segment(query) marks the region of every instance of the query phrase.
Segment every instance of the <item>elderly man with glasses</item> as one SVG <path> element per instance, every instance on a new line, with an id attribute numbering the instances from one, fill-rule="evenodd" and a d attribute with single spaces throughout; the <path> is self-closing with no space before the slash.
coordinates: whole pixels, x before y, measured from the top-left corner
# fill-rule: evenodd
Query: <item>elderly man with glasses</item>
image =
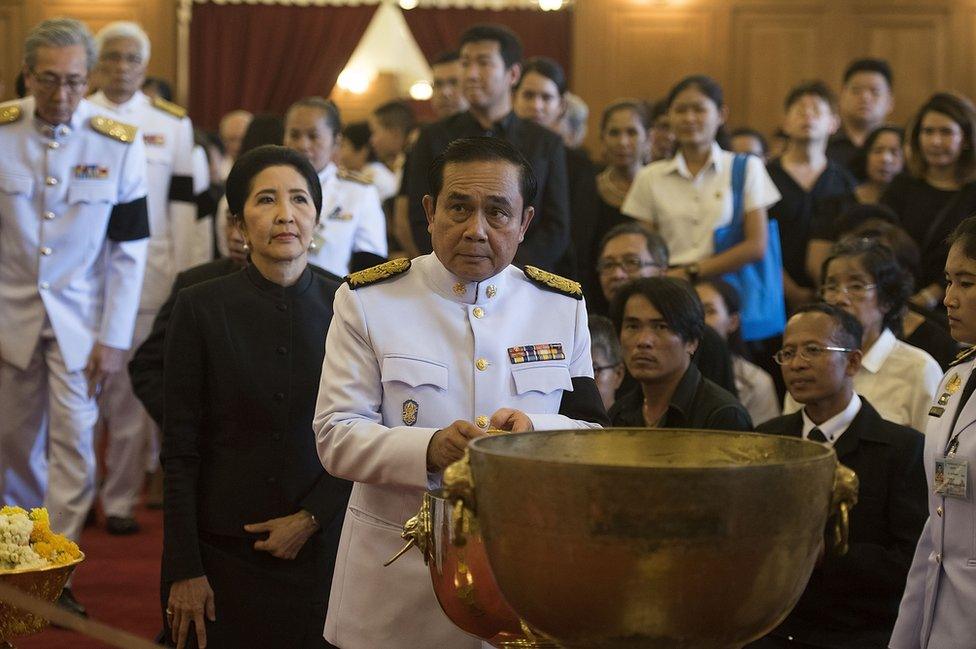
<path id="1" fill-rule="evenodd" d="M 839 307 L 826 304 L 817 304 L 799 308 L 787 323 L 782 348 L 774 355 L 791 396 L 803 406 L 800 411 L 773 419 L 757 427 L 761 433 L 804 438 L 833 447 L 840 462 L 854 470 L 860 478 L 860 499 L 851 516 L 850 550 L 842 557 L 821 557 L 796 608 L 778 628 L 748 649 L 851 649 L 887 646 L 916 544 L 926 519 L 927 497 L 922 461 L 923 437 L 918 431 L 883 419 L 865 398 L 855 392 L 854 379 L 861 367 L 863 328 L 856 318 Z"/>
<path id="2" fill-rule="evenodd" d="M 107 378 L 121 370 L 132 338 L 146 258 L 149 231 L 146 196 L 146 157 L 143 143 L 136 128 L 115 120 L 111 114 L 83 99 L 95 59 L 93 39 L 80 21 L 62 18 L 43 21 L 29 33 L 25 45 L 24 72 L 30 97 L 0 105 L 0 274 L 0 458 L 0 501 L 25 507 L 48 507 L 53 529 L 77 541 L 94 495 L 95 477 L 93 430 L 98 414 L 95 398 Z M 67 589 L 61 602 L 79 613 L 84 611 Z"/>

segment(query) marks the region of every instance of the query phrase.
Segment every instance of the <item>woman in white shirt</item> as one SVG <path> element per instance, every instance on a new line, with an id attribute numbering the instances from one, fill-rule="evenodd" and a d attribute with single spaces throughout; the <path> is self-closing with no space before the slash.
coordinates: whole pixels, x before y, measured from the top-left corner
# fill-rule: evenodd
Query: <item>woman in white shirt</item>
<path id="1" fill-rule="evenodd" d="M 862 366 L 854 378 L 855 391 L 874 405 L 883 418 L 924 432 L 929 412 L 942 376 L 942 370 L 936 361 L 925 351 L 898 340 L 894 332 L 900 330 L 902 309 L 910 293 L 910 281 L 899 265 L 890 249 L 874 240 L 847 238 L 835 245 L 823 265 L 821 275 L 821 297 L 826 302 L 843 309 L 856 317 L 864 329 Z M 785 412 L 798 411 L 799 406 L 787 394 Z"/>
<path id="2" fill-rule="evenodd" d="M 694 280 L 737 270 L 746 264 L 762 259 L 766 253 L 768 231 L 767 224 L 767 208 L 779 200 L 780 195 L 759 158 L 749 157 L 746 169 L 743 200 L 745 237 L 742 242 L 716 254 L 713 239 L 715 230 L 729 224 L 733 217 L 731 171 L 734 154 L 722 149 L 715 140 L 727 118 L 728 112 L 720 85 L 708 76 L 696 75 L 684 79 L 672 89 L 667 99 L 668 116 L 678 144 L 677 154 L 671 159 L 654 161 L 638 173 L 620 210 L 628 216 L 651 223 L 667 242 L 674 267 L 668 275 Z"/>
<path id="3" fill-rule="evenodd" d="M 704 308 L 706 324 L 725 339 L 732 355 L 734 378 L 737 395 L 740 402 L 747 410 L 755 426 L 781 415 L 781 409 L 774 382 L 770 374 L 744 357 L 745 350 L 739 329 L 739 318 L 741 306 L 740 296 L 734 287 L 721 279 L 709 279 L 694 285 Z"/>
<path id="4" fill-rule="evenodd" d="M 308 258 L 309 262 L 340 276 L 383 262 L 387 254 L 386 223 L 377 189 L 362 176 L 338 170 L 332 159 L 340 141 L 340 117 L 335 104 L 320 97 L 311 97 L 294 102 L 285 115 L 284 145 L 305 155 L 315 168 L 321 182 L 323 198 L 322 211 L 314 232 Z"/>

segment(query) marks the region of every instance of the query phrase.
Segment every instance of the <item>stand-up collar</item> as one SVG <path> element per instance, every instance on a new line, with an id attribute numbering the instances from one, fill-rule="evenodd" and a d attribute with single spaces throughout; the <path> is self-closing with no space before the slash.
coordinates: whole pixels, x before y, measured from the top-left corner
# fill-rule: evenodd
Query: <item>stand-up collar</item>
<path id="1" fill-rule="evenodd" d="M 507 267 L 494 276 L 478 282 L 471 282 L 460 279 L 446 268 L 440 261 L 436 254 L 432 253 L 414 260 L 414 264 L 420 267 L 430 285 L 437 293 L 450 300 L 466 304 L 481 304 L 499 299 L 508 288 L 508 278 Z"/>

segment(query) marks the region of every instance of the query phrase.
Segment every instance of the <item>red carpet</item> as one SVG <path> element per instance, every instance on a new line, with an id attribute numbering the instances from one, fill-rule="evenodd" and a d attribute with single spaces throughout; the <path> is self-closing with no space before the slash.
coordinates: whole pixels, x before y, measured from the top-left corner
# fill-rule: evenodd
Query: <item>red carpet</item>
<path id="1" fill-rule="evenodd" d="M 111 536 L 100 526 L 87 528 L 83 533 L 80 545 L 87 558 L 75 572 L 73 590 L 76 597 L 87 609 L 92 618 L 150 640 L 154 639 L 160 628 L 161 622 L 159 602 L 159 573 L 162 544 L 162 512 L 140 508 L 135 515 L 143 529 L 139 534 L 131 536 Z M 19 649 L 104 649 L 107 645 L 81 636 L 72 632 L 49 628 L 34 636 L 14 640 L 15 646 Z"/>

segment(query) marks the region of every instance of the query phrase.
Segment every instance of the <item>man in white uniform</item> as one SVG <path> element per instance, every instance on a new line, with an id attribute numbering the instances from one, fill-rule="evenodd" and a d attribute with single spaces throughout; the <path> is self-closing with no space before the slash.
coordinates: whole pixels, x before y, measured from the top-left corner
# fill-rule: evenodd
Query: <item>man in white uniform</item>
<path id="1" fill-rule="evenodd" d="M 401 525 L 419 509 L 424 489 L 439 486 L 443 469 L 462 456 L 469 440 L 485 435 L 490 427 L 519 431 L 601 426 L 607 420 L 593 375 L 586 310 L 579 284 L 528 266 L 525 272 L 510 264 L 532 218 L 536 181 L 529 163 L 508 143 L 498 138 L 471 138 L 454 141 L 433 164 L 428 178 L 432 192 L 423 198 L 434 252 L 413 260 L 399 259 L 351 275 L 336 295 L 314 423 L 320 459 L 332 475 L 355 481 L 340 541 L 324 636 L 342 649 L 476 648 L 481 644 L 452 625 L 438 606 L 420 552 L 409 553 L 386 569 L 382 564 L 401 547 Z"/>
<path id="2" fill-rule="evenodd" d="M 42 21 L 26 38 L 24 72 L 31 97 L 0 105 L 0 272 L 0 478 L 1 501 L 28 507 L 47 506 L 53 529 L 77 541 L 94 495 L 95 462 L 92 437 L 97 414 L 95 398 L 106 378 L 122 370 L 131 342 L 146 258 L 148 230 L 144 144 L 136 128 L 116 120 L 83 98 L 95 58 L 92 38 L 84 24 L 69 18 Z"/>
<path id="3" fill-rule="evenodd" d="M 146 269 L 132 347 L 137 348 L 149 333 L 155 315 L 168 296 L 177 272 L 207 261 L 199 256 L 196 195 L 208 187 L 209 178 L 194 184 L 193 131 L 185 110 L 162 99 L 150 100 L 140 89 L 144 81 L 150 54 L 150 41 L 141 27 L 131 22 L 114 22 L 104 27 L 95 37 L 101 89 L 88 99 L 94 103 L 112 110 L 123 120 L 139 128 L 146 151 L 150 235 Z M 145 475 L 147 452 L 155 448 L 158 431 L 134 394 L 127 373 L 122 373 L 107 381 L 99 402 L 101 416 L 107 427 L 106 476 L 100 495 L 109 533 L 130 534 L 139 531 L 133 513 Z"/>

